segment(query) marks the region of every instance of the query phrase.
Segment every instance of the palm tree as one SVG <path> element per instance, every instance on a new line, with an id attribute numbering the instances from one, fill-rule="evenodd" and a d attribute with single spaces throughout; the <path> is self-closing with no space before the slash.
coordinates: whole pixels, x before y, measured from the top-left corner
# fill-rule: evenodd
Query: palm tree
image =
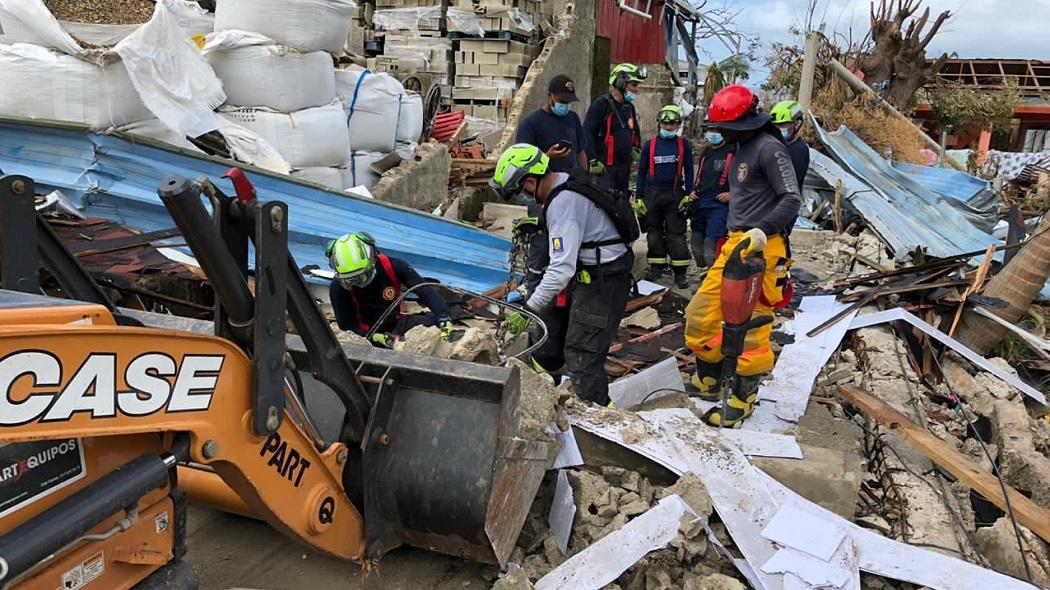
<path id="1" fill-rule="evenodd" d="M 1017 322 L 1027 311 L 1050 277 L 1050 211 L 1044 217 L 1035 235 L 1002 270 L 988 282 L 983 292 L 985 296 L 1003 299 L 1008 305 L 1002 309 L 988 309 L 993 313 L 1009 323 Z M 973 313 L 966 313 L 956 336 L 959 340 L 980 354 L 988 354 L 1005 336 L 1007 329 L 993 321 Z"/>

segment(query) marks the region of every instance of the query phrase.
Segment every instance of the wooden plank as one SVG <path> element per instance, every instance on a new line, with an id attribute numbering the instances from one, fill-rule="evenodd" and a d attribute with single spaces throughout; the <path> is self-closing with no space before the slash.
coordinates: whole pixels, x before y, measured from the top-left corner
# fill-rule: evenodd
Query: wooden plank
<path id="1" fill-rule="evenodd" d="M 902 438 L 927 457 L 1005 512 L 1007 507 L 998 478 L 982 469 L 954 447 L 913 422 L 906 416 L 866 391 L 850 386 L 838 386 L 839 394 L 883 426 L 897 432 Z M 1007 485 L 1008 497 L 1017 521 L 1046 541 L 1050 541 L 1050 512 Z"/>

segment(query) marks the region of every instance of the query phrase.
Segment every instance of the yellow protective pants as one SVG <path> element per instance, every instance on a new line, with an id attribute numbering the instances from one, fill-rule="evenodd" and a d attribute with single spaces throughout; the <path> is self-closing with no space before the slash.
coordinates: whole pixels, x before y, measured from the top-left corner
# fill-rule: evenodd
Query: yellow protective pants
<path id="1" fill-rule="evenodd" d="M 700 360 L 714 365 L 723 361 L 722 348 L 722 314 L 720 296 L 723 273 L 727 258 L 744 236 L 744 231 L 731 232 L 717 259 L 687 307 L 685 337 L 686 344 Z M 768 236 L 768 242 L 764 252 L 766 270 L 763 281 L 762 295 L 751 317 L 768 316 L 773 314 L 773 307 L 783 301 L 788 281 L 788 270 L 792 261 L 787 256 L 787 245 L 783 235 Z M 738 361 L 737 374 L 743 376 L 755 376 L 770 371 L 774 364 L 774 355 L 770 347 L 771 323 L 748 332 L 745 340 L 744 351 Z"/>

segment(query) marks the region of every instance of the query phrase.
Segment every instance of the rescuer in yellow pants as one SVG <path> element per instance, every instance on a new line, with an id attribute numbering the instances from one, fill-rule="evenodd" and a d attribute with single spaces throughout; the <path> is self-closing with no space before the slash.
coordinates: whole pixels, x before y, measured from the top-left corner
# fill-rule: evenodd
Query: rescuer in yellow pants
<path id="1" fill-rule="evenodd" d="M 730 191 L 727 241 L 686 310 L 686 344 L 696 355 L 696 372 L 687 387 L 705 400 L 720 400 L 723 375 L 723 332 L 722 293 L 724 271 L 731 252 L 746 238 L 750 238 L 748 249 L 761 250 L 765 263 L 761 294 L 751 314 L 752 319 L 772 316 L 774 308 L 786 304 L 790 294 L 788 270 L 791 264 L 786 236 L 793 224 L 801 203 L 800 192 L 787 148 L 769 116 L 757 110 L 757 100 L 746 87 L 731 84 L 713 96 L 705 121 L 706 126 L 722 133 L 726 141 L 737 146 L 728 176 Z M 761 378 L 774 367 L 774 355 L 770 346 L 771 322 L 746 331 L 730 391 L 724 407 L 709 411 L 704 418 L 711 425 L 733 427 L 752 414 Z M 737 339 L 736 351 L 741 349 Z"/>

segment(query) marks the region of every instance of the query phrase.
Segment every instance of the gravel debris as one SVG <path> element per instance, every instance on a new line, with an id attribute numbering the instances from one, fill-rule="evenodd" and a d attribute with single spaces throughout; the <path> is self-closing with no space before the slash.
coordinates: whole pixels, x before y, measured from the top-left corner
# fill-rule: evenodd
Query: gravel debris
<path id="1" fill-rule="evenodd" d="M 44 0 L 44 4 L 58 20 L 83 23 L 106 24 L 138 24 L 148 22 L 153 15 L 155 3 L 150 0 Z"/>

